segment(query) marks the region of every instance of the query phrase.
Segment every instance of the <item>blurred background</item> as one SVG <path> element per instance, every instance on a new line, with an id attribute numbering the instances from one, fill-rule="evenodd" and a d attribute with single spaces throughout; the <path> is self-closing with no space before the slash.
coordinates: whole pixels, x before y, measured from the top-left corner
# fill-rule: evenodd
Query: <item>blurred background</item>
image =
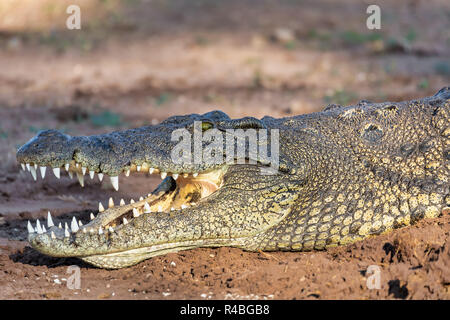
<path id="1" fill-rule="evenodd" d="M 284 117 L 322 110 L 328 104 L 353 104 L 363 99 L 379 102 L 420 98 L 434 94 L 442 87 L 450 85 L 450 0 L 442 0 L 77 0 L 0 0 L 0 266 L 0 298 L 108 298 L 111 291 L 117 292 L 116 298 L 162 298 L 195 298 L 222 298 L 233 292 L 235 298 L 254 298 L 254 294 L 269 294 L 268 298 L 362 298 L 404 297 L 419 299 L 448 297 L 445 254 L 446 224 L 431 222 L 426 229 L 414 228 L 386 240 L 385 246 L 368 242 L 349 251 L 345 248 L 335 254 L 279 255 L 280 259 L 246 255 L 239 250 L 223 248 L 216 252 L 208 249 L 153 259 L 133 269 L 104 273 L 100 270 L 83 270 L 83 283 L 89 283 L 90 293 L 83 291 L 83 296 L 57 285 L 54 273 L 65 274 L 64 261 L 44 257 L 26 246 L 26 221 L 46 218 L 48 209 L 57 220 L 70 221 L 73 214 L 85 222 L 101 200 L 105 206 L 109 197 L 128 200 L 147 194 L 161 182 L 160 177 L 139 175 L 128 178 L 121 174 L 119 193 L 113 190 L 110 183 L 86 178 L 84 188 L 64 173 L 58 181 L 48 169 L 45 180 L 39 177 L 35 183 L 28 172 L 22 172 L 15 159 L 16 149 L 41 130 L 53 128 L 74 135 L 91 135 L 156 123 L 172 115 L 207 112 L 219 108 L 233 117 L 264 116 Z M 383 267 L 384 291 L 365 290 L 362 268 L 381 260 Z M 381 10 L 381 30 L 367 30 L 367 6 L 377 3 Z M 81 8 L 81 30 L 68 30 L 66 8 L 74 3 Z M 173 259 L 178 267 L 168 266 Z M 389 268 L 394 259 L 400 259 Z"/>
<path id="2" fill-rule="evenodd" d="M 418 98 L 431 95 L 450 82 L 450 0 L 371 1 L 347 0 L 56 0 L 1 0 L 0 5 L 0 172 L 0 183 L 12 181 L 15 177 L 8 177 L 8 172 L 17 171 L 15 156 L 16 149 L 42 129 L 55 128 L 73 135 L 88 135 L 156 123 L 174 114 L 201 113 L 220 108 L 232 117 L 271 115 L 280 117 L 320 111 L 328 103 L 347 105 L 365 99 L 378 102 Z M 368 30 L 366 26 L 367 8 L 372 3 L 381 7 L 381 30 Z M 68 30 L 66 9 L 73 3 L 81 8 L 81 30 Z M 3 186 L 1 191 L 7 200 L 12 191 Z"/>

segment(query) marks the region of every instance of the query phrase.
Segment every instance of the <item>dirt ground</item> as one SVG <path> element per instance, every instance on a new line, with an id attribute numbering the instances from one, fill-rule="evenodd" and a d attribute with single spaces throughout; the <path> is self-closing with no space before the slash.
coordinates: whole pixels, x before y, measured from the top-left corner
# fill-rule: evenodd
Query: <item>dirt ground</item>
<path id="1" fill-rule="evenodd" d="M 146 177 L 121 177 L 121 191 L 115 192 L 109 184 L 89 181 L 84 188 L 64 175 L 59 181 L 48 172 L 45 179 L 34 182 L 29 174 L 20 170 L 15 160 L 16 149 L 42 129 L 56 128 L 73 135 L 87 135 L 135 127 L 158 122 L 174 114 L 203 113 L 219 108 L 233 117 L 269 115 L 279 117 L 319 111 L 328 103 L 351 104 L 363 99 L 374 101 L 396 101 L 427 96 L 450 84 L 450 4 L 447 0 L 369 1 L 381 5 L 381 30 L 370 31 L 365 27 L 367 2 L 361 1 L 304 0 L 260 1 L 241 0 L 221 1 L 191 0 L 25 1 L 19 6 L 3 0 L 0 9 L 0 299 L 450 299 L 450 214 L 445 211 L 441 217 L 350 245 L 319 252 L 251 253 L 232 248 L 196 249 L 154 258 L 129 268 L 109 271 L 92 267 L 76 259 L 49 258 L 32 249 L 26 242 L 26 220 L 44 219 L 49 209 L 57 221 L 68 221 L 72 214 L 86 222 L 89 214 L 110 197 L 128 200 L 148 193 L 159 183 L 159 179 Z M 65 30 L 66 6 L 78 2 L 82 11 L 82 30 Z M 66 287 L 69 265 L 81 266 L 81 289 L 70 290 Z M 366 271 L 373 264 L 380 269 L 381 289 L 368 289 Z"/>

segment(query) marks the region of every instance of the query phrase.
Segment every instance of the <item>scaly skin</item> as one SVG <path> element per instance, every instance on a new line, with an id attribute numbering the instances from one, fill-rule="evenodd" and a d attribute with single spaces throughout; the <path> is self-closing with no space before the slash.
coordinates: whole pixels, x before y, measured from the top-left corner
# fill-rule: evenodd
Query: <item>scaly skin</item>
<path id="1" fill-rule="evenodd" d="M 198 247 L 232 246 L 252 251 L 293 250 L 303 251 L 347 244 L 400 227 L 409 225 L 423 218 L 437 217 L 450 205 L 449 186 L 450 156 L 450 88 L 441 89 L 436 95 L 421 100 L 393 103 L 372 103 L 363 101 L 353 107 L 329 106 L 323 112 L 280 119 L 268 117 L 261 119 L 247 118 L 232 120 L 222 112 L 215 111 L 207 114 L 172 117 L 158 125 L 90 137 L 71 137 L 53 130 L 41 132 L 17 152 L 18 162 L 61 168 L 66 163 L 71 163 L 70 170 L 81 171 L 73 165 L 77 163 L 88 170 L 115 176 L 130 169 L 134 171 L 139 165 L 146 170 L 151 167 L 169 175 L 152 195 L 141 201 L 108 209 L 80 230 L 65 236 L 64 230 L 52 225 L 46 232 L 29 234 L 29 241 L 34 248 L 50 256 L 65 257 L 78 257 L 95 265 L 106 268 L 119 268 L 135 264 L 152 256 Z M 178 165 L 171 162 L 170 153 L 176 143 L 170 140 L 173 129 L 186 128 L 192 131 L 193 120 L 206 122 L 205 131 L 213 127 L 223 130 L 227 128 L 263 128 L 279 130 L 279 171 L 272 175 L 261 174 L 262 163 L 250 164 L 204 164 Z M 174 180 L 169 174 L 200 173 L 197 179 L 218 185 L 204 195 L 205 185 L 189 178 Z M 142 213 L 144 201 L 150 204 L 151 213 Z M 133 208 L 141 212 L 140 216 L 134 218 L 129 214 Z M 117 222 L 126 215 L 128 224 Z M 182 203 L 191 204 L 186 208 L 178 208 Z M 176 210 L 169 210 L 174 203 Z"/>

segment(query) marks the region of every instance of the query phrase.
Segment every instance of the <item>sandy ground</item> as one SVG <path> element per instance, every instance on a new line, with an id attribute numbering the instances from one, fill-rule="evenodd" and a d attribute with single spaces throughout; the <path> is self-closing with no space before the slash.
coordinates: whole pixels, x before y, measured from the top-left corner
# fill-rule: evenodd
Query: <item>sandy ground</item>
<path id="1" fill-rule="evenodd" d="M 347 246 L 319 252 L 293 253 L 251 253 L 229 248 L 191 250 L 151 259 L 129 268 L 110 271 L 94 268 L 76 259 L 49 258 L 33 250 L 26 242 L 26 221 L 45 218 L 48 210 L 60 221 L 68 221 L 73 215 L 87 222 L 89 212 L 96 210 L 99 201 L 136 198 L 154 189 L 160 180 L 143 176 L 121 178 L 121 190 L 116 193 L 108 183 L 88 181 L 84 189 L 64 175 L 59 181 L 48 172 L 45 180 L 34 182 L 29 174 L 21 171 L 15 161 L 16 149 L 42 129 L 56 128 L 73 135 L 88 135 L 129 128 L 157 122 L 175 114 L 200 113 L 221 109 L 233 117 L 270 115 L 279 117 L 319 111 L 328 103 L 352 104 L 363 98 L 374 101 L 414 99 L 433 94 L 450 81 L 450 28 L 448 16 L 450 9 L 448 1 L 430 1 L 378 2 L 382 9 L 382 30 L 371 32 L 365 28 L 366 4 L 359 1 L 258 1 L 257 5 L 252 1 L 104 1 L 101 7 L 86 7 L 86 22 L 81 31 L 64 31 L 65 12 L 48 0 L 45 7 L 16 7 L 0 5 L 0 170 L 0 298 L 5 299 L 384 299 L 450 299 L 450 217 L 447 211 L 441 217 Z M 73 290 L 66 287 L 69 265 L 78 265 L 81 269 L 81 289 Z M 366 269 L 372 265 L 380 267 L 381 288 L 368 290 Z"/>

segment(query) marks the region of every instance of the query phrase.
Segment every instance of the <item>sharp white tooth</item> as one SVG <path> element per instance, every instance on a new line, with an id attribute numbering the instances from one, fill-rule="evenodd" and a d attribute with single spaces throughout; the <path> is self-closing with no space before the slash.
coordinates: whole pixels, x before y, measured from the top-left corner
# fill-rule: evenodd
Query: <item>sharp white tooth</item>
<path id="1" fill-rule="evenodd" d="M 68 228 L 68 226 L 66 222 L 65 225 L 65 232 L 64 230 L 65 237 L 69 237 L 70 235 Z"/>
<path id="2" fill-rule="evenodd" d="M 38 166 L 39 165 L 35 164 L 34 165 L 35 170 L 37 170 Z"/>
<path id="3" fill-rule="evenodd" d="M 79 229 L 79 227 L 77 221 L 75 217 L 74 216 L 71 222 L 71 229 L 73 233 L 77 232 Z"/>
<path id="4" fill-rule="evenodd" d="M 110 177 L 111 183 L 116 191 L 120 190 L 119 189 L 119 177 L 117 176 L 112 176 Z"/>
<path id="5" fill-rule="evenodd" d="M 136 208 L 133 208 L 132 212 L 133 210 L 133 217 L 139 217 L 139 213 Z"/>
<path id="6" fill-rule="evenodd" d="M 28 233 L 34 233 L 35 231 L 30 222 L 31 221 L 28 221 L 27 226 Z"/>
<path id="7" fill-rule="evenodd" d="M 181 209 L 184 209 L 188 207 L 187 205 L 183 204 L 181 205 Z"/>
<path id="8" fill-rule="evenodd" d="M 32 166 L 31 165 L 30 170 L 31 174 L 35 182 L 37 180 L 36 171 L 36 169 Z"/>
<path id="9" fill-rule="evenodd" d="M 149 171 L 150 175 L 151 174 L 153 173 L 155 169 L 154 168 L 150 168 Z"/>
<path id="10" fill-rule="evenodd" d="M 25 164 L 21 163 L 21 167 L 24 172 L 26 169 Z"/>
<path id="11" fill-rule="evenodd" d="M 125 173 L 126 177 L 129 177 L 130 173 L 130 169 L 128 169 Z"/>
<path id="12" fill-rule="evenodd" d="M 42 234 L 43 233 L 40 222 L 39 221 L 38 219 L 36 222 L 36 229 L 38 234 Z"/>
<path id="13" fill-rule="evenodd" d="M 66 171 L 69 171 L 70 164 L 68 163 L 67 162 L 64 166 Z"/>
<path id="14" fill-rule="evenodd" d="M 68 171 L 68 176 L 69 174 L 70 179 L 73 179 L 73 173 L 70 171 Z"/>
<path id="15" fill-rule="evenodd" d="M 99 235 L 103 234 L 103 230 L 102 227 L 99 227 L 98 232 Z"/>
<path id="16" fill-rule="evenodd" d="M 103 173 L 98 173 L 98 178 L 100 182 L 103 180 Z"/>
<path id="17" fill-rule="evenodd" d="M 120 206 L 126 205 L 125 204 L 125 202 L 122 198 L 120 201 Z"/>
<path id="18" fill-rule="evenodd" d="M 61 229 L 62 229 L 62 226 L 61 221 L 58 225 L 58 228 Z"/>
<path id="19" fill-rule="evenodd" d="M 46 229 L 44 225 L 42 225 L 42 229 L 43 233 L 46 233 Z"/>
<path id="20" fill-rule="evenodd" d="M 110 225 L 108 229 L 110 233 L 114 232 L 113 226 L 112 228 Z"/>
<path id="21" fill-rule="evenodd" d="M 52 239 L 56 239 L 56 237 L 53 231 L 51 231 L 51 237 Z"/>
<path id="22" fill-rule="evenodd" d="M 95 219 L 95 217 L 93 213 L 91 211 L 90 215 L 90 219 L 93 220 Z"/>
<path id="23" fill-rule="evenodd" d="M 183 177 L 186 178 L 187 178 L 189 174 L 187 173 L 183 173 Z"/>
<path id="24" fill-rule="evenodd" d="M 141 167 L 139 164 L 136 168 L 137 172 L 140 172 L 141 168 Z"/>
<path id="25" fill-rule="evenodd" d="M 197 171 L 196 173 L 193 173 L 193 176 L 194 178 L 198 176 L 198 175 Z"/>
<path id="26" fill-rule="evenodd" d="M 180 174 L 175 173 L 173 175 L 172 173 L 172 177 L 174 180 L 178 180 L 177 179 L 179 175 Z"/>
<path id="27" fill-rule="evenodd" d="M 108 206 L 109 208 L 113 208 L 114 206 L 114 202 L 112 198 L 113 197 L 110 197 L 108 202 Z"/>
<path id="28" fill-rule="evenodd" d="M 86 173 L 87 168 L 86 167 L 82 167 L 82 174 L 85 175 Z"/>
<path id="29" fill-rule="evenodd" d="M 83 226 L 83 224 L 80 219 L 78 222 L 79 227 Z"/>
<path id="30" fill-rule="evenodd" d="M 123 224 L 128 224 L 128 220 L 125 218 L 123 218 Z"/>
<path id="31" fill-rule="evenodd" d="M 66 230 L 70 231 L 68 225 L 66 221 L 64 226 L 65 230 Z"/>
<path id="32" fill-rule="evenodd" d="M 94 179 L 95 173 L 95 171 L 91 170 L 90 169 L 89 174 L 91 180 Z"/>
<path id="33" fill-rule="evenodd" d="M 44 179 L 46 171 L 46 167 L 45 166 L 41 166 L 40 169 L 40 171 L 42 179 Z"/>
<path id="34" fill-rule="evenodd" d="M 101 212 L 105 211 L 105 210 L 101 202 L 99 202 L 99 212 Z"/>
<path id="35" fill-rule="evenodd" d="M 54 224 L 52 220 L 52 217 L 50 211 L 48 211 L 47 221 L 47 225 L 49 228 L 53 226 L 54 226 Z"/>
<path id="36" fill-rule="evenodd" d="M 28 163 L 26 163 L 26 168 L 29 172 L 30 170 L 30 164 Z"/>
<path id="37" fill-rule="evenodd" d="M 59 167 L 51 169 L 53 170 L 53 174 L 54 174 L 56 178 L 60 179 L 60 168 Z"/>
<path id="38" fill-rule="evenodd" d="M 151 209 L 148 203 L 146 202 L 145 201 L 144 207 L 145 211 L 143 212 L 147 213 L 151 213 Z"/>
<path id="39" fill-rule="evenodd" d="M 84 188 L 84 176 L 80 173 L 77 171 L 76 174 L 79 182 L 82 188 L 83 186 Z"/>
<path id="40" fill-rule="evenodd" d="M 167 175 L 167 173 L 166 172 L 162 172 L 161 175 L 161 179 L 165 179 Z"/>
<path id="41" fill-rule="evenodd" d="M 135 203 L 134 199 L 131 199 L 130 202 L 130 204 L 134 204 Z"/>
<path id="42" fill-rule="evenodd" d="M 139 201 L 143 201 L 143 197 L 141 196 L 139 199 Z"/>
<path id="43" fill-rule="evenodd" d="M 163 211 L 162 206 L 158 206 L 158 212 L 162 212 Z"/>

